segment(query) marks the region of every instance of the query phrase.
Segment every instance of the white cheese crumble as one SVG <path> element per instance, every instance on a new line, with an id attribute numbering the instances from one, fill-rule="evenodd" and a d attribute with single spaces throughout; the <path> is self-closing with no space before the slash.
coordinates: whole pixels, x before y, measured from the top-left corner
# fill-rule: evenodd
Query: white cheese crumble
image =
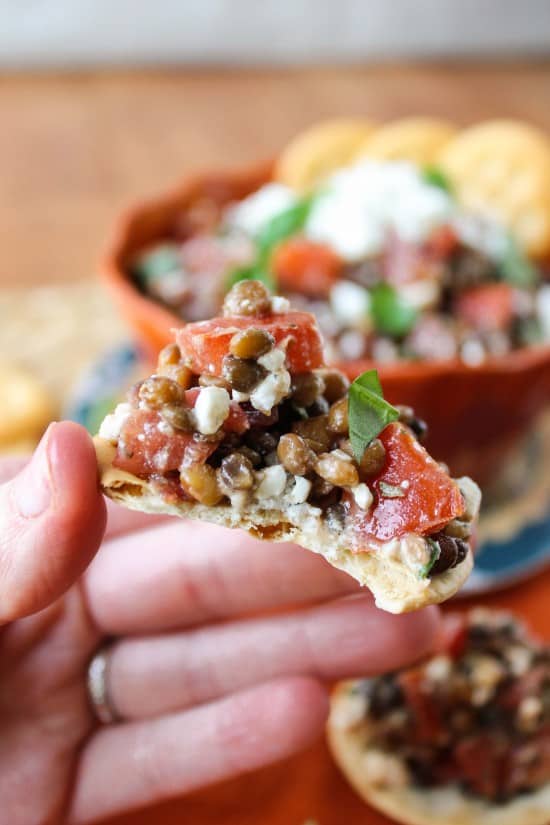
<path id="1" fill-rule="evenodd" d="M 256 386 L 250 395 L 250 400 L 254 408 L 267 415 L 270 415 L 272 409 L 276 406 L 290 393 L 291 385 L 291 378 L 289 372 L 285 370 L 270 373 Z"/>
<path id="2" fill-rule="evenodd" d="M 194 409 L 195 422 L 198 430 L 201 434 L 208 435 L 213 434 L 219 430 L 228 416 L 230 407 L 230 398 L 228 393 L 225 389 L 217 387 L 204 387 L 199 392 Z"/>
<path id="3" fill-rule="evenodd" d="M 455 209 L 453 201 L 447 193 L 425 180 L 420 169 L 406 162 L 364 160 L 338 172 L 328 180 L 326 192 L 314 201 L 305 228 L 305 235 L 313 240 L 329 243 L 345 260 L 353 261 L 380 252 L 385 242 L 388 231 L 394 230 L 404 241 L 419 242 L 424 240 L 434 228 L 448 222 Z"/>
<path id="4" fill-rule="evenodd" d="M 354 282 L 347 280 L 341 280 L 332 287 L 330 294 L 330 304 L 335 315 L 342 324 L 351 326 L 360 327 L 367 331 L 371 325 L 369 316 L 370 304 L 370 296 L 367 290 Z"/>
<path id="5" fill-rule="evenodd" d="M 441 284 L 435 280 L 425 279 L 420 279 L 409 283 L 404 283 L 400 285 L 399 290 L 400 295 L 413 307 L 421 310 L 435 307 L 439 301 L 441 293 Z"/>
<path id="6" fill-rule="evenodd" d="M 255 491 L 255 497 L 259 499 L 264 499 L 275 498 L 282 495 L 286 485 L 287 477 L 284 467 L 279 463 L 256 473 L 256 477 L 259 483 Z"/>
<path id="7" fill-rule="evenodd" d="M 243 200 L 227 209 L 225 217 L 227 224 L 248 234 L 254 236 L 258 234 L 272 218 L 296 204 L 296 195 L 290 188 L 278 183 L 269 183 Z"/>
<path id="8" fill-rule="evenodd" d="M 311 490 L 312 484 L 308 479 L 302 476 L 294 476 L 294 484 L 290 490 L 287 497 L 291 504 L 300 504 L 305 503 Z"/>
<path id="9" fill-rule="evenodd" d="M 99 436 L 111 442 L 116 443 L 119 437 L 123 425 L 131 412 L 131 407 L 129 403 L 124 402 L 118 404 L 113 412 L 107 415 L 102 422 L 99 429 Z"/>
<path id="10" fill-rule="evenodd" d="M 351 492 L 354 498 L 356 503 L 361 509 L 368 510 L 373 502 L 373 495 L 368 487 L 365 483 L 361 483 L 351 488 Z"/>
<path id="11" fill-rule="evenodd" d="M 289 312 L 290 308 L 290 301 L 286 297 L 276 295 L 271 298 L 271 309 L 273 314 L 284 314 Z"/>
<path id="12" fill-rule="evenodd" d="M 257 359 L 257 363 L 264 367 L 266 369 L 271 372 L 276 372 L 280 370 L 284 367 L 286 360 L 286 352 L 282 349 L 278 347 L 274 347 L 268 352 Z"/>
<path id="13" fill-rule="evenodd" d="M 249 393 L 242 392 L 232 389 L 232 400 L 239 403 L 243 403 L 248 401 L 250 397 Z"/>
<path id="14" fill-rule="evenodd" d="M 485 351 L 482 343 L 472 338 L 465 340 L 461 347 L 461 358 L 464 362 L 466 364 L 470 366 L 477 366 L 484 362 L 485 356 Z"/>

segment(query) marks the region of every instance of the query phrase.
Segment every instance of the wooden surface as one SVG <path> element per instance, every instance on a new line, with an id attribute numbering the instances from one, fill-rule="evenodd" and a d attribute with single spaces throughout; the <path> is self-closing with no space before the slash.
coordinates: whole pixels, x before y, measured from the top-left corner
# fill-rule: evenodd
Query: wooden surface
<path id="1" fill-rule="evenodd" d="M 268 70 L 191 70 L 168 73 L 112 73 L 70 76 L 3 76 L 0 81 L 0 286 L 43 283 L 88 278 L 113 218 L 122 205 L 166 186 L 189 169 L 208 164 L 229 164 L 273 155 L 296 130 L 318 118 L 332 115 L 360 113 L 383 119 L 407 113 L 429 113 L 448 116 L 462 123 L 502 114 L 525 117 L 550 129 L 550 62 L 536 64 L 387 66 L 360 68 Z"/>
<path id="2" fill-rule="evenodd" d="M 429 113 L 451 117 L 461 124 L 498 115 L 525 117 L 550 130 L 550 62 L 527 65 L 413 66 L 266 71 L 183 71 L 175 73 L 109 74 L 62 77 L 5 77 L 0 80 L 0 286 L 21 286 L 89 279 L 99 250 L 115 214 L 123 205 L 170 185 L 177 177 L 198 166 L 238 163 L 272 155 L 296 130 L 318 118 L 342 114 L 363 114 L 382 119 L 410 113 Z M 370 811 L 352 793 L 332 765 L 322 744 L 286 763 L 159 808 L 116 820 L 116 825 L 297 825 L 314 816 L 320 825 L 378 825 L 386 821 Z M 540 632 L 550 635 L 546 610 L 550 573 L 495 601 L 510 604 L 532 620 Z"/>

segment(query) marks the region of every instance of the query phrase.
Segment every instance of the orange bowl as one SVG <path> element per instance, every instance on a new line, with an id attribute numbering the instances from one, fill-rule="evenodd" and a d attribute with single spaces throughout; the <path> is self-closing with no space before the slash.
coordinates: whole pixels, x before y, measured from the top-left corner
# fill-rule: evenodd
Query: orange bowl
<path id="1" fill-rule="evenodd" d="M 447 462 L 455 474 L 470 474 L 485 486 L 497 477 L 502 463 L 533 424 L 536 417 L 550 401 L 550 344 L 517 350 L 501 357 L 490 357 L 474 368 L 456 360 L 444 362 L 401 362 L 377 365 L 386 395 L 390 401 L 411 405 L 419 415 L 428 421 L 430 428 L 428 447 L 437 458 Z M 207 172 L 186 179 L 172 191 L 134 206 L 119 217 L 111 240 L 101 260 L 100 274 L 120 312 L 134 330 L 140 342 L 153 357 L 171 339 L 170 330 L 183 323 L 180 318 L 140 292 L 128 274 L 128 263 L 137 252 L 154 242 L 171 236 L 181 214 L 205 197 L 221 206 L 248 195 L 271 178 L 273 163 L 267 162 L 238 171 Z M 338 365 L 351 379 L 372 366 L 372 362 L 362 360 Z"/>

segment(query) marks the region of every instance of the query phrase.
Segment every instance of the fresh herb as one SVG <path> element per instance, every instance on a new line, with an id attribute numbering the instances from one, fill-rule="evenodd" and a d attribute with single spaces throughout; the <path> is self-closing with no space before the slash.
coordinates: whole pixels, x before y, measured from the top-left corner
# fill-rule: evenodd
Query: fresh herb
<path id="1" fill-rule="evenodd" d="M 376 370 L 370 370 L 359 376 L 351 385 L 349 391 L 349 407 L 348 411 L 350 440 L 355 457 L 360 462 L 369 443 L 390 423 L 398 419 L 400 412 L 383 398 L 381 385 Z"/>
<path id="2" fill-rule="evenodd" d="M 410 332 L 417 320 L 417 312 L 390 284 L 380 283 L 373 288 L 370 293 L 371 300 L 370 313 L 377 331 L 397 338 L 401 338 Z"/>
<path id="3" fill-rule="evenodd" d="M 165 275 L 180 270 L 182 265 L 179 246 L 172 244 L 166 244 L 156 248 L 153 250 L 142 255 L 132 266 L 132 273 L 141 286 L 146 286 L 149 282 L 157 279 Z"/>
<path id="4" fill-rule="evenodd" d="M 432 539 L 428 537 L 427 541 L 430 548 L 431 552 L 430 558 L 428 562 L 420 568 L 419 573 L 419 577 L 423 579 L 428 578 L 431 571 L 433 567 L 439 558 L 441 553 L 441 550 L 437 542 Z"/>
<path id="5" fill-rule="evenodd" d="M 505 253 L 500 262 L 500 274 L 503 279 L 514 286 L 526 288 L 534 286 L 538 280 L 538 275 L 536 267 L 530 262 L 515 239 L 509 236 Z"/>
<path id="6" fill-rule="evenodd" d="M 251 266 L 237 269 L 230 273 L 226 282 L 226 289 L 229 290 L 236 283 L 242 280 L 261 280 L 272 292 L 276 291 L 277 286 L 275 278 L 270 269 L 270 260 L 274 247 L 286 238 L 300 231 L 303 227 L 309 214 L 313 200 L 311 196 L 299 201 L 289 208 L 273 217 L 258 234 L 255 239 L 257 250 L 256 258 Z"/>
<path id="7" fill-rule="evenodd" d="M 425 166 L 422 172 L 422 177 L 424 181 L 443 190 L 448 194 L 452 194 L 452 185 L 449 179 L 439 167 L 433 166 Z"/>
<path id="8" fill-rule="evenodd" d="M 403 498 L 405 495 L 405 491 L 401 486 L 397 485 L 390 484 L 383 481 L 380 481 L 378 486 L 381 494 L 386 498 Z"/>

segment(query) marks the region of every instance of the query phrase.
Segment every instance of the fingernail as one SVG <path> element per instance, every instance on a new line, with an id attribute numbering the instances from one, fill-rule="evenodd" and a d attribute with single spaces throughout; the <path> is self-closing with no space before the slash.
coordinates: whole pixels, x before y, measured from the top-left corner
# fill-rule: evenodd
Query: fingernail
<path id="1" fill-rule="evenodd" d="M 21 516 L 25 518 L 34 518 L 45 512 L 49 506 L 52 499 L 53 492 L 49 458 L 49 444 L 54 424 L 50 424 L 34 453 L 30 462 L 13 482 L 13 487 L 15 503 Z"/>

